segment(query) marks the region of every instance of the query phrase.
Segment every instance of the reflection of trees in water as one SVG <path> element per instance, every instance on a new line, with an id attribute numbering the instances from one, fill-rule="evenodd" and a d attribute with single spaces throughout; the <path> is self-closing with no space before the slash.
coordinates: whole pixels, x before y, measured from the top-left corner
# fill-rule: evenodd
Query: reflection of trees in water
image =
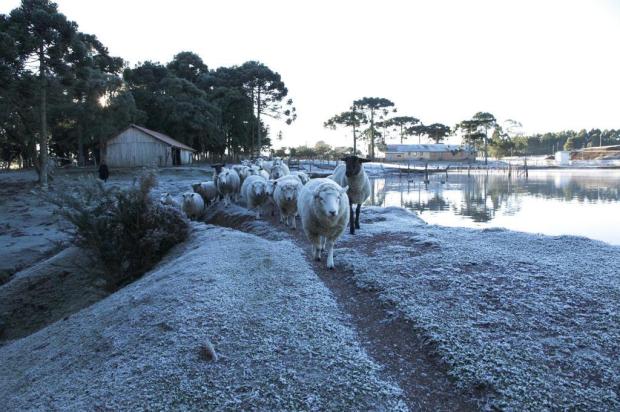
<path id="1" fill-rule="evenodd" d="M 421 178 L 416 177 L 411 182 L 405 177 L 373 180 L 370 204 L 375 205 L 384 205 L 387 193 L 400 193 L 400 206 L 419 212 L 451 210 L 455 214 L 465 216 L 476 222 L 486 222 L 492 220 L 500 209 L 506 215 L 513 215 L 521 209 L 521 197 L 526 195 L 547 199 L 576 200 L 580 202 L 620 201 L 620 179 L 611 177 L 589 177 L 552 174 L 532 177 L 527 181 L 523 179 L 508 179 L 506 174 L 474 174 L 470 176 L 458 174 L 450 174 L 447 185 L 432 177 L 430 185 L 424 185 Z M 453 200 L 443 192 L 461 191 L 460 199 Z M 382 184 L 375 184 L 380 180 Z"/>
<path id="2" fill-rule="evenodd" d="M 420 212 L 429 211 L 441 211 L 448 210 L 448 203 L 443 197 L 443 196 L 436 192 L 433 197 L 427 200 L 423 201 L 401 201 L 402 207 Z"/>

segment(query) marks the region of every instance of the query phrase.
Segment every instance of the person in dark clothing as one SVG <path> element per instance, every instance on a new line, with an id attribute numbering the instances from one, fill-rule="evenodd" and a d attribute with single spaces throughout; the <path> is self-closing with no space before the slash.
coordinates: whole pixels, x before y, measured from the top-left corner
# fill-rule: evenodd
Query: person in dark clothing
<path id="1" fill-rule="evenodd" d="M 109 176 L 109 170 L 107 166 L 104 162 L 102 162 L 99 167 L 98 172 L 99 174 L 99 178 L 105 182 L 107 182 L 107 180 Z"/>

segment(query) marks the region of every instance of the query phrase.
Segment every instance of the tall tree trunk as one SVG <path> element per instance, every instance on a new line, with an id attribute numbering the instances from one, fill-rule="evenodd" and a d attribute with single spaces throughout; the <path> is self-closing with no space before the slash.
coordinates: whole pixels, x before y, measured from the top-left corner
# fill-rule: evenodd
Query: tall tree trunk
<path id="1" fill-rule="evenodd" d="M 261 126 L 260 116 L 261 110 L 261 92 L 260 85 L 257 90 L 257 151 L 259 158 L 261 152 L 262 146 L 261 131 L 262 133 Z"/>
<path id="2" fill-rule="evenodd" d="M 47 190 L 48 186 L 48 145 L 47 138 L 48 140 L 47 119 L 46 97 L 47 81 L 46 83 L 44 53 L 43 46 L 41 46 L 39 50 L 39 73 L 41 92 L 41 106 L 40 110 L 41 114 L 41 124 L 40 139 L 39 172 L 40 170 L 39 178 L 43 190 Z"/>
<path id="3" fill-rule="evenodd" d="M 371 110 L 370 129 L 370 159 L 374 161 L 374 149 L 375 145 L 374 138 L 374 110 Z"/>
<path id="4" fill-rule="evenodd" d="M 84 147 L 82 126 L 80 124 L 78 127 L 78 165 L 80 166 L 84 166 L 85 164 Z"/>
<path id="5" fill-rule="evenodd" d="M 485 165 L 487 165 L 488 157 L 487 144 L 488 138 L 487 134 L 488 134 L 487 128 L 485 125 L 485 129 L 484 146 L 484 153 Z"/>
<path id="6" fill-rule="evenodd" d="M 357 125 L 353 124 L 353 139 L 354 141 L 353 150 L 354 148 L 353 153 L 354 156 L 357 155 L 356 142 L 357 138 L 356 133 L 356 126 Z"/>

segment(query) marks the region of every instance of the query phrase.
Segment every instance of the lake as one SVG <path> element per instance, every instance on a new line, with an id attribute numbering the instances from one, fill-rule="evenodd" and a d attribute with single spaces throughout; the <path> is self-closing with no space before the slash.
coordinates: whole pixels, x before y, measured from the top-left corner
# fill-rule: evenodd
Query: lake
<path id="1" fill-rule="evenodd" d="M 428 223 L 441 225 L 480 228 L 503 227 L 511 230 L 552 235 L 576 235 L 604 241 L 611 244 L 620 245 L 620 170 L 530 170 L 529 179 L 513 177 L 509 180 L 506 174 L 493 173 L 449 174 L 447 181 L 444 174 L 431 175 L 428 185 L 424 184 L 423 177 L 415 175 L 390 176 L 372 179 L 372 195 L 366 203 L 381 206 L 401 206 L 415 212 Z"/>

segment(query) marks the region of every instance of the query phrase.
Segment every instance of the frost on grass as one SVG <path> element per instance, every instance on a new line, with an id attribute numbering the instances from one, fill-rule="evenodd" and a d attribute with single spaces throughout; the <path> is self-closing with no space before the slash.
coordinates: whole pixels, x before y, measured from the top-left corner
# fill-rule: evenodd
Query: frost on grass
<path id="1" fill-rule="evenodd" d="M 130 410 L 136 409 L 273 410 L 405 410 L 398 388 L 380 379 L 378 368 L 360 347 L 352 330 L 347 327 L 330 293 L 311 270 L 297 247 L 289 241 L 271 241 L 236 231 L 194 223 L 190 240 L 178 246 L 153 271 L 107 298 L 29 336 L 0 348 L 3 371 L 0 375 L 0 405 L 9 410 L 42 409 L 91 410 L 95 409 Z"/>
<path id="2" fill-rule="evenodd" d="M 429 349 L 437 352 L 461 388 L 478 395 L 482 406 L 516 410 L 566 409 L 589 410 L 619 410 L 620 404 L 620 248 L 596 241 L 570 236 L 551 237 L 507 231 L 482 231 L 458 228 L 447 228 L 421 224 L 418 218 L 401 209 L 368 207 L 363 210 L 362 229 L 353 237 L 346 234 L 335 257 L 353 269 L 357 286 L 378 291 L 380 298 L 395 303 L 404 316 L 412 320 L 429 342 Z"/>

